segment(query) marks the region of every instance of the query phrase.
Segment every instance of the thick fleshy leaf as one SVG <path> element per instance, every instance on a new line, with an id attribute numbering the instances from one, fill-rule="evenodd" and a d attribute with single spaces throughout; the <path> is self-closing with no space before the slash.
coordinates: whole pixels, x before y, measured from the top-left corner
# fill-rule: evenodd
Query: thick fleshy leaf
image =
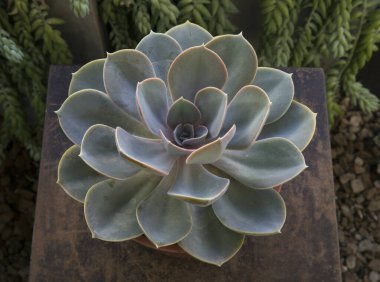
<path id="1" fill-rule="evenodd" d="M 182 50 L 178 42 L 168 35 L 160 33 L 156 33 L 151 31 L 150 34 L 146 35 L 139 43 L 136 47 L 136 50 L 140 51 L 147 55 L 152 63 L 157 77 L 158 77 L 164 81 L 166 81 L 167 77 L 167 73 L 170 66 L 172 62 L 182 51 Z"/>
<path id="2" fill-rule="evenodd" d="M 198 207 L 193 205 L 191 210 L 193 223 L 191 233 L 184 239 L 178 243 L 184 250 L 192 256 L 202 261 L 219 266 L 231 259 L 240 249 L 244 241 L 244 235 L 235 232 L 225 227 L 215 215 L 213 209 L 210 207 Z"/>
<path id="3" fill-rule="evenodd" d="M 229 102 L 239 90 L 242 87 L 249 84 L 254 79 L 258 65 L 258 62 L 256 54 L 250 43 L 243 37 L 242 33 L 236 35 L 223 35 L 215 37 L 209 42 L 206 45 L 206 47 L 216 52 L 220 56 L 227 68 L 228 72 L 228 79 L 223 89 L 228 95 Z"/>
<path id="4" fill-rule="evenodd" d="M 181 147 L 178 146 L 168 139 L 161 131 L 161 138 L 163 142 L 164 146 L 165 149 L 168 154 L 172 156 L 186 156 L 192 153 L 195 150 L 192 150 Z"/>
<path id="5" fill-rule="evenodd" d="M 78 91 L 85 89 L 93 89 L 98 90 L 105 93 L 105 89 L 103 81 L 103 71 L 105 59 L 99 59 L 90 62 L 81 67 L 79 70 L 72 74 L 72 78 L 70 84 L 68 94 L 70 95 Z"/>
<path id="6" fill-rule="evenodd" d="M 210 137 L 213 138 L 217 137 L 220 131 L 225 117 L 227 106 L 228 97 L 224 92 L 219 89 L 212 87 L 206 87 L 198 92 L 195 97 L 195 104 L 201 112 L 201 124 L 205 125 L 208 128 Z"/>
<path id="7" fill-rule="evenodd" d="M 176 177 L 176 168 L 174 168 L 169 175 L 164 177 L 160 183 L 149 197 L 141 203 L 137 209 L 137 218 L 141 228 L 146 236 L 154 243 L 156 247 L 160 247 L 170 245 L 176 243 L 184 238 L 191 231 L 191 217 L 188 205 L 184 202 L 175 198 L 167 196 L 167 193 Z"/>
<path id="8" fill-rule="evenodd" d="M 117 147 L 121 154 L 130 161 L 161 175 L 168 175 L 176 159 L 175 157 L 168 155 L 164 148 L 164 145 L 162 141 L 158 139 L 149 139 L 135 136 L 130 134 L 121 128 L 116 128 L 116 141 Z"/>
<path id="9" fill-rule="evenodd" d="M 286 139 L 282 138 L 270 138 L 255 142 L 252 146 L 244 150 L 226 150 L 221 158 L 216 162 L 212 164 L 242 183 L 253 188 L 270 188 L 281 184 L 290 180 L 303 171 L 306 167 L 304 157 L 297 147 L 293 143 Z"/>
<path id="10" fill-rule="evenodd" d="M 228 228 L 237 232 L 250 235 L 267 235 L 279 233 L 285 221 L 286 215 L 285 203 L 280 194 L 273 189 L 262 190 L 249 188 L 234 180 L 232 180 L 228 190 L 218 201 L 213 204 L 213 209 L 216 215 L 222 223 Z"/>
<path id="11" fill-rule="evenodd" d="M 134 134 L 145 136 L 152 136 L 143 124 L 124 112 L 115 105 L 106 94 L 96 90 L 86 89 L 75 93 L 67 98 L 58 111 L 56 111 L 62 129 L 68 138 L 75 144 L 80 145 L 84 134 L 89 127 L 95 124 L 102 124 L 114 127 L 119 126 Z"/>
<path id="12" fill-rule="evenodd" d="M 114 102 L 128 113 L 136 118 L 140 118 L 136 103 L 136 91 L 137 83 L 142 81 L 148 78 L 155 77 L 155 73 L 151 63 L 146 55 L 139 51 L 131 49 L 126 49 L 112 53 L 108 53 L 104 68 L 104 80 L 105 88 L 108 94 Z"/>
<path id="13" fill-rule="evenodd" d="M 123 158 L 119 153 L 116 145 L 115 136 L 115 129 L 104 125 L 99 124 L 91 127 L 87 130 L 82 142 L 80 156 L 85 163 L 95 170 L 102 174 L 114 179 L 123 180 L 129 177 L 139 171 L 141 167 L 138 167 L 131 162 Z"/>
<path id="14" fill-rule="evenodd" d="M 250 85 L 248 85 L 240 89 L 228 106 L 224 123 L 221 132 L 225 132 L 230 129 L 232 125 L 236 124 L 236 133 L 235 135 L 229 144 L 229 148 L 244 148 L 250 145 L 257 137 L 264 124 L 269 112 L 271 103 L 268 97 L 264 91 L 258 87 Z"/>
<path id="15" fill-rule="evenodd" d="M 148 196 L 160 181 L 160 177 L 142 171 L 137 174 L 123 181 L 111 180 L 104 181 L 97 184 L 92 187 L 87 194 L 85 199 L 84 208 L 85 218 L 93 237 L 108 241 L 122 241 L 131 239 L 139 236 L 143 234 L 136 217 L 136 209 L 139 203 Z"/>
<path id="16" fill-rule="evenodd" d="M 166 119 L 168 111 L 168 98 L 167 90 L 165 84 L 161 79 L 157 78 L 149 78 L 138 84 L 136 94 L 137 102 L 141 116 L 145 123 L 152 133 L 158 136 L 160 131 L 166 132 L 168 128 L 167 129 Z"/>
<path id="17" fill-rule="evenodd" d="M 287 139 L 293 142 L 301 151 L 305 149 L 310 142 L 314 134 L 316 126 L 316 114 L 312 112 L 309 108 L 299 102 L 293 101 L 290 107 L 286 113 L 278 120 L 270 124 L 265 125 L 259 136 L 259 139 L 264 139 L 274 137 L 282 137 Z"/>
<path id="18" fill-rule="evenodd" d="M 213 37 L 208 31 L 201 27 L 188 21 L 184 23 L 176 26 L 168 30 L 166 33 L 168 35 L 175 39 L 180 45 L 183 50 L 187 49 L 191 47 L 200 45 L 205 44 L 210 41 Z"/>
<path id="19" fill-rule="evenodd" d="M 283 115 L 284 115 L 290 106 L 294 96 L 294 86 L 292 78 L 292 75 L 277 69 L 265 67 L 259 67 L 257 70 L 256 76 L 251 84 L 258 86 L 264 90 L 267 94 L 272 103 L 269 115 L 267 119 L 266 124 L 271 123 L 279 119 Z"/>
<path id="20" fill-rule="evenodd" d="M 227 146 L 234 136 L 236 131 L 236 127 L 234 124 L 227 133 L 223 136 L 197 149 L 188 156 L 186 160 L 186 164 L 208 164 L 213 163 L 221 157 Z"/>
<path id="21" fill-rule="evenodd" d="M 187 140 L 182 141 L 182 145 L 184 146 L 193 147 L 200 146 L 198 145 L 204 144 L 206 138 L 208 134 L 208 128 L 202 125 L 200 125 L 195 128 L 195 133 L 193 138 L 185 139 Z"/>
<path id="22" fill-rule="evenodd" d="M 168 193 L 169 195 L 188 202 L 198 205 L 205 206 L 209 205 L 221 197 L 227 189 L 230 181 L 228 179 L 217 176 L 208 171 L 201 165 L 186 165 L 184 159 L 179 160 L 179 170 L 175 181 Z"/>
<path id="23" fill-rule="evenodd" d="M 198 91 L 206 87 L 211 87 L 222 88 L 227 78 L 227 70 L 221 58 L 214 52 L 204 46 L 199 46 L 197 47 L 193 47 L 181 53 L 173 62 L 168 73 L 168 87 L 174 101 L 175 100 L 182 97 L 190 101 L 194 101 L 195 96 Z"/>
<path id="24" fill-rule="evenodd" d="M 79 202 L 83 202 L 86 194 L 89 189 L 95 184 L 99 182 L 103 181 L 108 178 L 98 173 L 85 164 L 79 156 L 80 152 L 80 146 L 74 145 L 67 150 L 62 156 L 58 166 L 58 178 L 57 182 L 64 190 L 67 194 Z"/>
<path id="25" fill-rule="evenodd" d="M 177 125 L 182 124 L 186 124 L 186 123 L 195 125 L 199 123 L 201 116 L 201 114 L 198 108 L 191 102 L 181 97 L 173 103 L 169 110 L 167 117 L 167 125 L 174 129 Z"/>

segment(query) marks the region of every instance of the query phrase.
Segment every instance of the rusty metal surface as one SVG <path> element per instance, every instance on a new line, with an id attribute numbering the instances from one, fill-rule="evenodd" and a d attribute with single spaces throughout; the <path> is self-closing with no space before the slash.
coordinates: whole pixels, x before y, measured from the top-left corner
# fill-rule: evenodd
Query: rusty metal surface
<path id="1" fill-rule="evenodd" d="M 77 67 L 53 66 L 50 71 L 49 86 L 43 144 L 32 250 L 30 281 L 140 281 L 298 281 L 340 281 L 340 268 L 330 150 L 329 134 L 324 87 L 324 75 L 320 69 L 286 69 L 294 74 L 296 93 L 296 99 L 304 103 L 317 113 L 317 130 L 313 140 L 304 153 L 309 168 L 294 180 L 284 185 L 281 192 L 287 204 L 287 220 L 281 234 L 269 237 L 249 237 L 240 251 L 234 258 L 221 267 L 212 266 L 189 258 L 184 259 L 174 258 L 143 247 L 134 242 L 113 243 L 92 239 L 83 216 L 83 207 L 64 193 L 56 183 L 56 172 L 58 160 L 70 143 L 61 130 L 53 111 L 59 108 L 66 96 L 71 74 Z"/>

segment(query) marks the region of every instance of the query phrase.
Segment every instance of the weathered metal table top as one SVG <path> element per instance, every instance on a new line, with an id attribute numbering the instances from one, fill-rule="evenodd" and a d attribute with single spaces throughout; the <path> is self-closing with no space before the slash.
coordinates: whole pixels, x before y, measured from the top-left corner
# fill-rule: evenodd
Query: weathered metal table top
<path id="1" fill-rule="evenodd" d="M 32 249 L 30 281 L 148 281 L 312 281 L 340 281 L 340 267 L 330 149 L 323 72 L 319 69 L 286 69 L 293 74 L 296 92 L 296 99 L 304 103 L 317 113 L 317 131 L 311 143 L 304 153 L 309 168 L 294 180 L 284 185 L 281 192 L 287 205 L 287 220 L 281 234 L 268 237 L 247 237 L 245 244 L 237 255 L 221 267 L 212 266 L 192 259 L 173 258 L 145 248 L 133 242 L 113 243 L 92 239 L 85 222 L 82 205 L 66 195 L 56 183 L 56 172 L 59 159 L 62 154 L 71 144 L 60 129 L 56 116 L 53 111 L 57 110 L 66 97 L 71 74 L 79 67 L 53 66 L 50 71 L 42 155 Z"/>

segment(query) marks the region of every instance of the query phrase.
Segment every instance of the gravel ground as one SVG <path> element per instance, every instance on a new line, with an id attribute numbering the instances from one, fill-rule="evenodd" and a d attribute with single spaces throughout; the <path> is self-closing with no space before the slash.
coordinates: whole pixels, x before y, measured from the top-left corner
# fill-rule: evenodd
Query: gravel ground
<path id="1" fill-rule="evenodd" d="M 371 117 L 363 116 L 360 112 L 347 110 L 345 118 L 338 122 L 332 133 L 332 148 L 337 199 L 337 214 L 339 225 L 339 236 L 343 277 L 343 281 L 380 281 L 380 120 L 380 111 Z M 26 153 L 16 145 L 10 150 L 9 157 L 0 169 L 0 282 L 27 281 L 33 222 L 37 172 L 31 163 Z M 343 106 L 346 107 L 347 101 L 343 101 Z"/>
<path id="2" fill-rule="evenodd" d="M 363 115 L 356 111 L 349 111 L 345 116 L 335 127 L 332 133 L 332 150 L 337 201 L 337 214 L 339 226 L 339 235 L 342 269 L 344 281 L 380 281 L 380 154 L 380 111 L 371 117 Z M 342 103 L 347 108 L 347 100 Z"/>

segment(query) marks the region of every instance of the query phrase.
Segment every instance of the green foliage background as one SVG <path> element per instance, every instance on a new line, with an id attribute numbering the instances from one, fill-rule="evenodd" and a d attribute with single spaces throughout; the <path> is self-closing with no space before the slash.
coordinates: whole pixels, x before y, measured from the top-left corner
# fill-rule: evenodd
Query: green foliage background
<path id="1" fill-rule="evenodd" d="M 378 49 L 377 45 L 380 41 L 380 0 L 341 0 L 337 1 L 331 0 L 262 0 L 262 12 L 264 23 L 264 32 L 261 39 L 261 45 L 259 49 L 259 56 L 263 64 L 276 67 L 287 66 L 295 66 L 324 67 L 326 75 L 326 90 L 327 90 L 330 121 L 332 124 L 335 117 L 341 114 L 341 110 L 337 102 L 337 97 L 348 96 L 352 105 L 357 106 L 366 113 L 373 112 L 379 108 L 379 99 L 360 83 L 357 79 L 357 74 L 371 58 L 374 51 Z"/>
<path id="2" fill-rule="evenodd" d="M 324 67 L 327 77 L 327 89 L 331 122 L 341 111 L 338 104 L 339 97 L 346 96 L 350 98 L 351 103 L 368 113 L 378 109 L 380 100 L 356 80 L 358 72 L 370 59 L 380 40 L 380 0 L 260 0 L 263 31 L 257 49 L 261 65 L 277 67 L 290 66 L 301 66 Z M 0 2 L 0 164 L 6 155 L 6 151 L 11 143 L 17 142 L 27 149 L 33 160 L 38 161 L 39 157 L 44 111 L 44 102 L 46 93 L 48 68 L 50 64 L 70 64 L 72 59 L 70 51 L 55 25 L 64 24 L 63 20 L 47 16 L 49 9 L 44 0 L 9 0 Z M 102 21 L 107 29 L 110 41 L 114 49 L 133 48 L 141 38 L 152 30 L 163 32 L 175 25 L 189 20 L 206 28 L 214 35 L 236 32 L 237 29 L 230 20 L 230 16 L 238 11 L 232 0 L 98 0 L 97 4 Z M 78 17 L 86 17 L 90 12 L 89 0 L 59 0 L 69 2 L 73 13 Z"/>

